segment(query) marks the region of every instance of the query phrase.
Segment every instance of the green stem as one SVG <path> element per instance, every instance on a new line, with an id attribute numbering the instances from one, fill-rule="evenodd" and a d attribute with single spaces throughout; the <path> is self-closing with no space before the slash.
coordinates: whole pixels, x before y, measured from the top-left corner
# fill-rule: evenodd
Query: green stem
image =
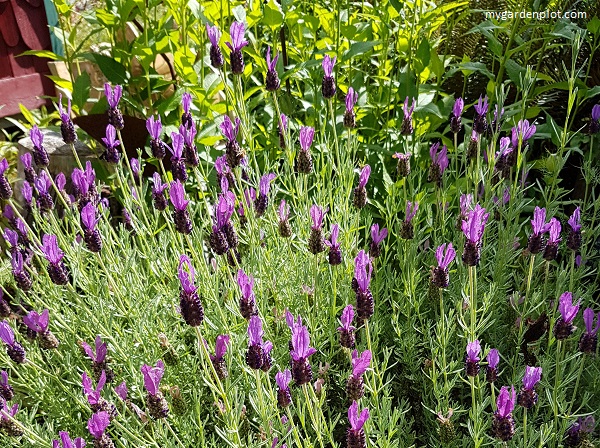
<path id="1" fill-rule="evenodd" d="M 527 408 L 523 408 L 524 411 L 523 416 L 523 448 L 526 448 L 527 446 Z"/>

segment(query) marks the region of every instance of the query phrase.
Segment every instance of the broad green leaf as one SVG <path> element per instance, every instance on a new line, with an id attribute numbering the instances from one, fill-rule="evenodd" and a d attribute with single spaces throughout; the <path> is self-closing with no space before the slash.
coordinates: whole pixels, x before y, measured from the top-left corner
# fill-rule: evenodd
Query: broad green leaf
<path id="1" fill-rule="evenodd" d="M 263 23 L 270 27 L 274 31 L 278 29 L 283 24 L 284 20 L 284 16 L 279 5 L 274 2 L 274 0 L 270 0 L 264 7 L 263 18 Z"/>
<path id="2" fill-rule="evenodd" d="M 33 125 L 35 124 L 35 120 L 33 115 L 32 114 L 23 104 L 19 103 L 19 108 L 21 112 L 21 113 L 25 119 L 29 124 Z"/>
<path id="3" fill-rule="evenodd" d="M 423 67 L 427 67 L 429 65 L 430 59 L 430 48 L 429 41 L 425 38 L 424 38 L 419 45 L 419 46 L 416 53 L 417 58 L 422 62 Z"/>
<path id="4" fill-rule="evenodd" d="M 510 79 L 514 84 L 520 88 L 522 87 L 522 81 L 521 81 L 524 77 L 526 73 L 527 69 L 517 63 L 513 59 L 508 59 L 505 64 L 506 73 Z"/>
<path id="5" fill-rule="evenodd" d="M 111 57 L 95 53 L 89 53 L 83 56 L 89 60 L 96 63 L 111 84 L 126 84 L 129 77 L 127 72 L 124 66 Z"/>
<path id="6" fill-rule="evenodd" d="M 87 72 L 84 71 L 81 75 L 78 76 L 73 85 L 73 95 L 72 100 L 74 105 L 81 111 L 89 97 L 89 95 L 91 84 L 90 78 Z"/>
<path id="7" fill-rule="evenodd" d="M 360 54 L 361 55 L 369 51 L 374 47 L 379 44 L 379 41 L 369 41 L 367 42 L 356 42 L 352 44 L 347 52 L 342 56 L 342 61 L 346 61 Z"/>
<path id="8" fill-rule="evenodd" d="M 600 31 L 600 19 L 596 16 L 591 19 L 587 24 L 587 29 L 594 35 L 598 34 Z"/>
<path id="9" fill-rule="evenodd" d="M 57 86 L 70 92 L 72 92 L 73 88 L 71 81 L 67 80 L 64 79 L 58 76 L 49 75 L 45 75 L 54 82 Z"/>

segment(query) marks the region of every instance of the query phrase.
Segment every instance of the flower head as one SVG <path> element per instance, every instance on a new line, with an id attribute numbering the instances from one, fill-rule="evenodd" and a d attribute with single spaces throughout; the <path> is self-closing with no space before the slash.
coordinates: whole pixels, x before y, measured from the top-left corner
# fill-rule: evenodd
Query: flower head
<path id="1" fill-rule="evenodd" d="M 415 217 L 419 207 L 419 203 L 417 202 L 411 203 L 413 202 L 407 201 L 407 203 L 405 213 L 405 221 L 410 223 L 414 217 Z"/>
<path id="2" fill-rule="evenodd" d="M 68 98 L 67 108 L 66 112 L 63 108 L 62 101 L 62 94 L 60 94 L 58 104 L 59 113 L 62 123 L 66 123 L 70 122 L 71 118 L 72 110 L 71 100 L 72 99 Z"/>
<path id="3" fill-rule="evenodd" d="M 324 73 L 326 77 L 331 77 L 333 72 L 333 69 L 337 59 L 335 56 L 332 60 L 329 55 L 325 55 L 323 60 L 322 61 L 322 66 Z"/>
<path id="4" fill-rule="evenodd" d="M 462 231 L 468 240 L 473 243 L 479 243 L 482 237 L 489 214 L 489 213 L 477 203 L 474 209 L 467 214 L 467 219 L 462 222 Z"/>
<path id="5" fill-rule="evenodd" d="M 120 398 L 124 401 L 127 400 L 128 394 L 128 389 L 125 381 L 122 382 L 122 383 L 115 387 L 115 391 Z"/>
<path id="6" fill-rule="evenodd" d="M 275 179 L 276 175 L 273 173 L 267 173 L 269 174 L 264 174 L 261 178 L 259 184 L 259 191 L 261 195 L 267 196 L 269 192 L 271 182 Z"/>
<path id="7" fill-rule="evenodd" d="M 107 352 L 108 348 L 106 343 L 102 341 L 101 337 L 98 335 L 95 339 L 95 354 L 90 345 L 85 342 L 81 342 L 81 346 L 89 358 L 96 364 L 102 364 L 106 360 Z"/>
<path id="8" fill-rule="evenodd" d="M 363 375 L 369 367 L 372 357 L 371 351 L 367 350 L 363 351 L 359 356 L 357 349 L 352 352 L 352 375 L 356 377 Z"/>
<path id="9" fill-rule="evenodd" d="M 351 87 L 350 86 L 346 95 L 345 102 L 346 112 L 351 113 L 358 99 L 358 93 Z"/>
<path id="10" fill-rule="evenodd" d="M 49 235 L 45 234 L 42 239 L 42 245 L 41 249 L 44 254 L 45 258 L 52 264 L 56 264 L 60 263 L 64 256 L 64 252 L 59 249 L 56 235 Z"/>
<path id="11" fill-rule="evenodd" d="M 367 408 L 363 409 L 359 415 L 358 410 L 358 403 L 354 400 L 349 408 L 348 413 L 348 417 L 351 429 L 354 431 L 360 431 L 369 417 L 369 412 Z"/>
<path id="12" fill-rule="evenodd" d="M 447 270 L 449 265 L 455 259 L 456 253 L 453 247 L 452 243 L 444 243 L 436 249 L 435 256 L 439 267 L 444 270 Z"/>
<path id="13" fill-rule="evenodd" d="M 159 392 L 159 388 L 160 382 L 164 374 L 165 367 L 163 361 L 160 359 L 154 367 L 149 365 L 144 364 L 141 369 L 144 379 L 144 386 L 149 394 L 155 396 Z"/>
<path id="14" fill-rule="evenodd" d="M 94 438 L 99 439 L 103 436 L 106 429 L 110 423 L 110 415 L 105 411 L 101 411 L 92 415 L 92 417 L 88 421 L 87 426 L 90 433 Z"/>
<path id="15" fill-rule="evenodd" d="M 83 448 L 86 446 L 86 442 L 81 438 L 79 437 L 73 440 L 70 439 L 69 433 L 64 431 L 60 431 L 59 434 L 62 444 L 62 448 Z M 53 448 L 60 448 L 59 441 L 57 440 L 53 440 Z"/>
<path id="16" fill-rule="evenodd" d="M 552 218 L 548 224 L 547 225 L 547 226 L 549 230 L 549 236 L 548 243 L 552 243 L 556 244 L 560 242 L 561 240 L 560 236 L 561 230 L 561 225 L 559 220 L 555 218 Z"/>
<path id="17" fill-rule="evenodd" d="M 185 255 L 181 255 L 178 270 L 178 278 L 179 278 L 182 290 L 187 294 L 191 294 L 195 293 L 197 289 L 194 284 L 195 276 L 195 270 L 192 265 L 191 261 L 189 257 Z"/>
<path id="18" fill-rule="evenodd" d="M 578 312 L 580 304 L 580 301 L 573 305 L 573 298 L 571 292 L 565 292 L 560 296 L 559 301 L 559 311 L 564 322 L 564 323 L 568 324 L 572 323 Z"/>
<path id="19" fill-rule="evenodd" d="M 216 25 L 211 27 L 207 22 L 206 25 L 207 34 L 211 43 L 213 46 L 218 47 L 219 42 L 221 35 L 221 33 L 219 29 Z"/>
<path id="20" fill-rule="evenodd" d="M 312 229 L 316 229 L 317 230 L 321 229 L 326 211 L 322 208 L 315 204 L 311 206 L 310 211 L 311 218 L 313 223 L 312 225 Z"/>
<path id="21" fill-rule="evenodd" d="M 504 418 L 508 417 L 513 411 L 515 406 L 516 400 L 516 394 L 514 388 L 515 387 L 511 387 L 511 391 L 509 394 L 507 387 L 503 386 L 497 398 L 497 412 L 500 418 Z"/>
<path id="22" fill-rule="evenodd" d="M 66 178 L 63 172 L 59 172 L 56 176 L 55 179 L 55 183 L 59 191 L 63 191 L 66 185 Z"/>
<path id="23" fill-rule="evenodd" d="M 109 105 L 111 109 L 116 109 L 122 96 L 122 86 L 116 85 L 113 89 L 109 83 L 105 83 L 104 87 L 105 95 L 107 99 Z"/>
<path id="24" fill-rule="evenodd" d="M 583 313 L 583 318 L 587 334 L 593 336 L 597 334 L 600 329 L 600 314 L 599 312 L 595 327 L 594 322 L 595 315 L 594 310 L 590 308 L 586 308 Z"/>
<path id="25" fill-rule="evenodd" d="M 488 366 L 489 368 L 496 369 L 499 363 L 500 358 L 499 357 L 499 351 L 496 349 L 491 349 L 488 353 L 486 360 L 487 360 Z"/>
<path id="26" fill-rule="evenodd" d="M 85 371 L 82 375 L 82 385 L 84 394 L 87 398 L 88 402 L 91 406 L 98 404 L 101 398 L 101 392 L 106 382 L 106 374 L 103 369 L 95 389 L 93 386 L 92 380 Z"/>
<path id="27" fill-rule="evenodd" d="M 112 124 L 108 124 L 106 128 L 106 137 L 103 137 L 102 140 L 103 141 L 105 146 L 108 148 L 112 149 L 116 147 L 120 144 L 120 141 L 116 139 L 116 129 Z"/>
<path id="28" fill-rule="evenodd" d="M 536 206 L 534 210 L 534 217 L 531 221 L 532 226 L 534 235 L 539 235 L 546 232 L 549 228 L 545 222 L 546 216 L 546 212 L 545 208 L 541 208 Z"/>
<path id="29" fill-rule="evenodd" d="M 41 171 L 39 175 L 34 182 L 35 187 L 38 192 L 43 195 L 48 193 L 52 185 L 52 181 L 50 177 L 46 171 Z"/>
<path id="30" fill-rule="evenodd" d="M 568 223 L 570 226 L 573 232 L 577 232 L 581 230 L 581 220 L 580 222 L 581 211 L 580 207 L 577 207 L 574 211 L 570 218 L 568 219 Z"/>
<path id="31" fill-rule="evenodd" d="M 171 202 L 176 210 L 181 211 L 186 210 L 189 201 L 185 199 L 185 190 L 183 185 L 180 180 L 177 180 L 173 182 L 172 181 L 169 193 Z"/>
<path id="32" fill-rule="evenodd" d="M 2 321 L 1 323 L 0 321 L 0 339 L 3 342 L 7 345 L 12 347 L 15 343 L 15 339 L 13 330 L 12 329 L 8 324 L 6 321 Z"/>
<path id="33" fill-rule="evenodd" d="M 294 361 L 299 361 L 303 359 L 306 359 L 313 354 L 316 353 L 316 349 L 310 347 L 310 339 L 308 331 L 306 327 L 302 325 L 297 325 L 293 328 L 292 335 L 292 344 L 293 350 L 289 353 Z"/>
<path id="34" fill-rule="evenodd" d="M 254 279 L 251 275 L 247 275 L 242 269 L 239 269 L 237 275 L 237 282 L 241 292 L 244 299 L 249 300 L 254 298 L 253 288 L 254 284 Z"/>
<path id="35" fill-rule="evenodd" d="M 517 148 L 519 143 L 519 138 L 523 144 L 528 140 L 535 134 L 536 130 L 536 126 L 532 124 L 531 126 L 527 120 L 520 120 L 517 125 L 517 126 L 512 128 L 511 141 L 514 148 Z"/>
<path id="36" fill-rule="evenodd" d="M 467 360 L 475 363 L 480 361 L 479 355 L 481 351 L 481 346 L 479 340 L 474 340 L 476 341 L 470 342 L 467 345 L 466 351 L 467 355 Z"/>
<path id="37" fill-rule="evenodd" d="M 81 211 L 81 221 L 84 226 L 87 230 L 92 231 L 95 229 L 96 225 L 100 218 L 96 216 L 96 207 L 90 202 L 83 207 Z"/>
<path id="38" fill-rule="evenodd" d="M 39 126 L 35 125 L 31 128 L 29 135 L 34 147 L 39 148 L 42 146 L 43 142 L 44 135 L 38 127 Z"/>
<path id="39" fill-rule="evenodd" d="M 340 320 L 341 322 L 341 327 L 338 327 L 338 331 L 344 330 L 347 331 L 352 331 L 356 328 L 351 325 L 354 318 L 354 309 L 352 305 L 347 305 L 342 312 Z"/>
<path id="40" fill-rule="evenodd" d="M 301 149 L 304 151 L 309 151 L 311 145 L 313 141 L 315 130 L 311 127 L 302 127 L 300 130 L 300 134 L 299 136 Z"/>
<path id="41" fill-rule="evenodd" d="M 225 115 L 223 122 L 219 126 L 222 133 L 227 139 L 231 142 L 236 140 L 239 129 L 241 123 L 240 119 L 236 116 L 235 123 L 235 127 L 234 125 L 229 117 L 230 116 Z"/>
<path id="42" fill-rule="evenodd" d="M 229 346 L 230 336 L 228 335 L 218 335 L 216 339 L 215 346 L 215 357 L 218 358 L 223 358 L 227 350 L 228 344 Z"/>
<path id="43" fill-rule="evenodd" d="M 441 150 L 438 151 L 440 144 L 438 141 L 431 146 L 430 151 L 430 156 L 433 164 L 438 165 L 440 170 L 440 174 L 443 174 L 446 169 L 447 169 L 449 165 L 449 161 L 447 153 L 448 151 L 446 145 L 443 145 Z"/>
<path id="44" fill-rule="evenodd" d="M 48 331 L 49 321 L 49 310 L 45 309 L 40 315 L 35 311 L 30 311 L 27 315 L 23 317 L 23 322 L 28 328 L 37 333 L 44 333 Z"/>
<path id="45" fill-rule="evenodd" d="M 535 386 L 541 379 L 542 369 L 541 367 L 533 367 L 527 366 L 525 374 L 522 380 L 524 389 L 528 390 L 532 390 Z"/>
<path id="46" fill-rule="evenodd" d="M 286 221 L 289 217 L 289 213 L 290 209 L 288 204 L 287 204 L 285 200 L 282 199 L 280 203 L 279 210 L 278 212 L 280 221 Z"/>
<path id="47" fill-rule="evenodd" d="M 245 25 L 241 22 L 236 21 L 231 24 L 230 30 L 231 42 L 226 42 L 227 47 L 233 52 L 241 50 L 245 46 L 249 44 L 249 42 L 245 40 L 244 36 L 245 30 Z"/>
<path id="48" fill-rule="evenodd" d="M 380 230 L 379 225 L 380 224 L 373 224 L 371 228 L 371 238 L 373 242 L 377 245 L 378 245 L 387 237 L 388 233 L 387 227 Z"/>
<path id="49" fill-rule="evenodd" d="M 184 136 L 177 132 L 171 132 L 172 147 L 167 146 L 172 154 L 172 159 L 181 159 L 183 156 L 184 144 L 185 144 L 184 140 Z"/>
<path id="50" fill-rule="evenodd" d="M 464 100 L 460 97 L 456 99 L 452 110 L 452 114 L 456 117 L 460 117 L 462 114 L 464 107 Z"/>
<path id="51" fill-rule="evenodd" d="M 599 121 L 600 119 L 600 104 L 597 104 L 593 106 L 591 114 L 591 117 L 593 121 Z"/>
<path id="52" fill-rule="evenodd" d="M 156 140 L 160 139 L 162 131 L 162 125 L 160 116 L 155 117 L 151 115 L 146 121 L 146 127 L 148 132 L 152 139 Z"/>
<path id="53" fill-rule="evenodd" d="M 359 288 L 362 292 L 366 292 L 369 288 L 371 280 L 372 270 L 372 266 L 371 259 L 364 250 L 360 250 L 355 260 L 354 278 L 356 278 Z"/>
<path id="54" fill-rule="evenodd" d="M 412 103 L 409 107 L 409 97 L 407 96 L 403 104 L 403 110 L 404 120 L 410 120 L 414 111 L 416 104 L 416 99 L 413 98 Z"/>
<path id="55" fill-rule="evenodd" d="M 21 162 L 22 162 L 25 169 L 27 170 L 31 170 L 33 169 L 32 162 L 32 157 L 31 153 L 26 153 L 21 156 L 20 157 Z M 6 161 L 6 168 L 8 168 L 8 164 Z M 7 159 L 3 159 L 3 163 L 5 160 Z"/>
<path id="56" fill-rule="evenodd" d="M 3 232 L 3 236 L 5 240 L 9 243 L 11 247 L 16 248 L 18 244 L 18 233 L 8 228 L 5 228 Z"/>
<path id="57" fill-rule="evenodd" d="M 156 195 L 162 195 L 164 191 L 168 186 L 168 184 L 166 183 L 162 183 L 161 177 L 159 173 L 155 172 L 153 175 L 153 180 L 152 193 Z"/>
<path id="58" fill-rule="evenodd" d="M 371 169 L 370 165 L 365 165 L 360 171 L 358 187 L 361 189 L 365 188 L 366 185 L 368 181 L 369 177 L 371 173 Z"/>
<path id="59" fill-rule="evenodd" d="M 278 60 L 279 54 L 276 54 L 274 58 L 271 61 L 271 47 L 268 47 L 267 50 L 266 59 L 267 67 L 269 71 L 274 71 Z"/>
<path id="60" fill-rule="evenodd" d="M 339 249 L 340 245 L 338 241 L 339 231 L 339 223 L 338 225 L 337 223 L 332 225 L 331 230 L 330 239 L 324 241 L 325 245 L 333 249 Z"/>
<path id="61" fill-rule="evenodd" d="M 254 315 L 250 317 L 248 326 L 249 346 L 263 345 L 263 338 L 264 332 L 262 326 L 262 321 L 258 315 Z"/>
<path id="62" fill-rule="evenodd" d="M 287 389 L 292 379 L 292 377 L 291 373 L 289 369 L 287 369 L 282 372 L 278 372 L 275 376 L 275 379 L 278 387 L 283 390 Z"/>
<path id="63" fill-rule="evenodd" d="M 482 100 L 482 96 L 480 95 L 478 102 L 474 107 L 477 114 L 481 116 L 486 114 L 488 110 L 489 105 L 488 101 L 488 97 L 486 96 Z"/>

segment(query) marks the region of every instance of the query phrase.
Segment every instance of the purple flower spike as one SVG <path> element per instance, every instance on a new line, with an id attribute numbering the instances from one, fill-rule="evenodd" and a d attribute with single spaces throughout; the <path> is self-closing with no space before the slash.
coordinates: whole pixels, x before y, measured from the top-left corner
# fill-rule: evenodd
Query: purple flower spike
<path id="1" fill-rule="evenodd" d="M 189 201 L 185 199 L 185 190 L 183 184 L 178 180 L 171 183 L 170 191 L 169 193 L 171 202 L 177 211 L 182 211 L 186 210 Z"/>
<path id="2" fill-rule="evenodd" d="M 276 66 L 279 56 L 278 52 L 272 60 L 271 59 L 271 47 L 268 47 L 266 56 L 266 60 L 268 71 L 275 71 Z"/>
<path id="3" fill-rule="evenodd" d="M 598 319 L 594 327 L 594 321 L 595 315 L 594 310 L 590 308 L 586 308 L 583 313 L 583 318 L 585 325 L 586 333 L 593 336 L 597 334 L 600 329 L 600 313 L 598 313 Z"/>
<path id="4" fill-rule="evenodd" d="M 549 235 L 548 244 L 555 243 L 557 243 L 561 241 L 560 235 L 561 231 L 561 225 L 559 220 L 555 218 L 552 218 L 548 224 L 547 226 L 549 231 Z"/>
<path id="5" fill-rule="evenodd" d="M 371 238 L 374 244 L 378 245 L 387 237 L 388 233 L 387 227 L 380 230 L 379 225 L 380 224 L 374 224 L 371 228 Z"/>
<path id="6" fill-rule="evenodd" d="M 352 374 L 355 378 L 363 375 L 369 367 L 372 357 L 371 351 L 367 350 L 363 351 L 359 357 L 358 352 L 359 351 L 355 350 L 352 353 Z"/>
<path id="7" fill-rule="evenodd" d="M 126 401 L 128 397 L 128 389 L 125 381 L 122 382 L 122 383 L 115 387 L 115 391 L 117 394 L 121 399 L 121 400 Z"/>
<path id="8" fill-rule="evenodd" d="M 334 57 L 332 60 L 329 55 L 325 55 L 322 61 L 322 66 L 324 73 L 326 77 L 331 77 L 333 73 L 333 69 L 335 65 L 337 58 L 338 57 Z"/>
<path id="9" fill-rule="evenodd" d="M 348 331 L 356 329 L 351 325 L 354 318 L 354 309 L 352 305 L 347 305 L 342 312 L 340 320 L 342 326 L 338 327 L 338 331 L 344 330 Z"/>
<path id="10" fill-rule="evenodd" d="M 446 145 L 443 145 L 441 150 L 438 151 L 440 145 L 439 142 L 432 145 L 430 149 L 430 156 L 432 161 L 432 165 L 436 165 L 439 169 L 439 175 L 442 175 L 449 165 L 449 160 L 447 154 L 447 149 Z"/>
<path id="11" fill-rule="evenodd" d="M 282 199 L 280 203 L 279 210 L 278 212 L 280 221 L 287 221 L 289 217 L 290 208 L 286 201 Z"/>
<path id="12" fill-rule="evenodd" d="M 413 202 L 407 201 L 407 204 L 405 212 L 405 222 L 406 222 L 410 223 L 416 215 L 417 212 L 419 207 L 419 203 L 417 202 L 411 203 Z"/>
<path id="13" fill-rule="evenodd" d="M 219 46 L 219 42 L 221 35 L 221 33 L 219 29 L 216 25 L 211 27 L 207 22 L 206 26 L 207 34 L 211 43 L 212 46 L 217 47 Z"/>
<path id="14" fill-rule="evenodd" d="M 122 86 L 116 85 L 113 89 L 109 83 L 105 83 L 104 87 L 105 95 L 107 99 L 109 105 L 111 109 L 116 109 L 122 96 Z"/>
<path id="15" fill-rule="evenodd" d="M 47 171 L 41 171 L 38 177 L 36 178 L 35 183 L 36 190 L 41 194 L 48 194 L 51 186 L 52 186 L 52 181 L 51 179 L 46 172 Z"/>
<path id="16" fill-rule="evenodd" d="M 248 326 L 249 346 L 262 346 L 263 342 L 263 338 L 264 332 L 262 326 L 262 322 L 259 316 L 255 315 L 250 317 Z"/>
<path id="17" fill-rule="evenodd" d="M 13 249 L 18 247 L 18 233 L 8 228 L 5 228 L 3 232 L 3 236 L 6 241 Z"/>
<path id="18" fill-rule="evenodd" d="M 586 308 L 583 313 L 583 318 L 585 326 L 585 330 L 582 334 L 579 341 L 579 350 L 583 353 L 591 355 L 595 355 L 597 347 L 598 339 L 597 335 L 600 328 L 600 314 L 598 312 L 596 324 L 594 327 L 595 312 L 590 308 Z"/>
<path id="19" fill-rule="evenodd" d="M 245 31 L 245 27 L 244 23 L 235 21 L 231 25 L 230 30 L 231 42 L 226 42 L 227 47 L 233 52 L 241 50 L 245 46 L 249 44 L 249 42 L 245 40 L 244 35 Z"/>
<path id="20" fill-rule="evenodd" d="M 30 311 L 27 315 L 23 317 L 23 323 L 30 329 L 39 334 L 48 332 L 49 320 L 49 310 L 45 309 L 40 316 L 36 311 Z"/>
<path id="21" fill-rule="evenodd" d="M 545 222 L 546 216 L 546 212 L 545 208 L 541 208 L 536 206 L 534 212 L 534 217 L 531 222 L 534 234 L 539 235 L 547 231 L 547 227 Z"/>
<path id="22" fill-rule="evenodd" d="M 96 207 L 92 203 L 88 203 L 81 211 L 81 221 L 87 230 L 92 231 L 95 229 L 96 225 L 100 218 L 96 218 Z"/>
<path id="23" fill-rule="evenodd" d="M 280 389 L 288 389 L 290 383 L 292 379 L 292 377 L 291 373 L 289 369 L 287 369 L 282 372 L 278 372 L 275 376 L 275 378 L 277 385 Z"/>
<path id="24" fill-rule="evenodd" d="M 475 341 L 469 343 L 468 342 L 466 351 L 467 355 L 467 360 L 473 362 L 479 362 L 480 360 L 479 355 L 481 351 L 481 346 L 479 340 L 475 340 Z"/>
<path id="25" fill-rule="evenodd" d="M 345 100 L 345 104 L 346 110 L 347 113 L 351 113 L 358 99 L 358 93 L 351 87 L 349 87 Z"/>
<path id="26" fill-rule="evenodd" d="M 371 169 L 370 165 L 365 165 L 360 171 L 358 187 L 361 189 L 364 189 L 368 181 L 369 177 L 371 173 Z"/>
<path id="27" fill-rule="evenodd" d="M 326 211 L 322 208 L 315 204 L 311 206 L 310 211 L 311 218 L 313 223 L 311 228 L 317 230 L 321 230 L 326 212 Z"/>
<path id="28" fill-rule="evenodd" d="M 191 294 L 195 293 L 197 289 L 194 284 L 195 276 L 195 270 L 193 266 L 189 257 L 185 255 L 181 255 L 178 270 L 178 278 L 179 278 L 182 290 L 187 294 Z"/>
<path id="29" fill-rule="evenodd" d="M 354 277 L 356 279 L 359 290 L 364 293 L 368 291 L 370 286 L 372 271 L 372 264 L 370 258 L 364 250 L 360 250 L 355 260 L 355 264 Z"/>
<path id="30" fill-rule="evenodd" d="M 82 438 L 77 438 L 72 441 L 68 433 L 69 432 L 61 431 L 58 433 L 62 443 L 62 448 L 81 448 L 85 447 L 86 443 Z M 53 440 L 53 448 L 61 448 L 58 440 Z"/>
<path id="31" fill-rule="evenodd" d="M 223 135 L 231 142 L 236 140 L 239 129 L 241 123 L 240 119 L 236 116 L 235 123 L 235 127 L 228 115 L 225 115 L 223 122 L 219 126 Z"/>
<path id="32" fill-rule="evenodd" d="M 144 386 L 147 392 L 151 395 L 155 396 L 159 392 L 159 388 L 160 382 L 164 374 L 164 364 L 162 360 L 159 360 L 155 367 L 143 364 L 141 371 L 144 377 Z"/>
<path id="33" fill-rule="evenodd" d="M 499 351 L 496 349 L 491 349 L 488 354 L 486 360 L 487 358 L 488 366 L 491 368 L 496 369 L 499 363 L 500 358 L 499 357 Z"/>
<path id="34" fill-rule="evenodd" d="M 106 360 L 107 352 L 107 343 L 103 342 L 99 334 L 95 339 L 95 354 L 90 346 L 86 342 L 82 342 L 81 345 L 87 356 L 96 364 L 102 364 Z"/>
<path id="35" fill-rule="evenodd" d="M 152 139 L 156 140 L 160 139 L 162 132 L 162 125 L 160 115 L 155 119 L 153 115 L 146 120 L 146 127 L 148 132 Z"/>
<path id="36" fill-rule="evenodd" d="M 573 232 L 577 232 L 581 230 L 581 220 L 580 222 L 581 211 L 580 207 L 577 207 L 571 216 L 568 220 L 568 224 L 569 224 Z"/>
<path id="37" fill-rule="evenodd" d="M 453 247 L 452 243 L 444 243 L 436 249 L 435 257 L 438 263 L 438 267 L 442 269 L 447 270 L 450 264 L 455 259 L 456 253 Z"/>
<path id="38" fill-rule="evenodd" d="M 559 299 L 559 311 L 564 322 L 567 323 L 572 323 L 577 314 L 579 309 L 580 304 L 579 300 L 574 306 L 572 300 L 572 293 L 568 292 L 564 292 Z"/>
<path id="39" fill-rule="evenodd" d="M 24 153 L 20 158 L 21 162 L 22 162 L 25 169 L 26 170 L 31 170 L 33 169 L 32 162 L 32 157 L 30 153 Z M 0 171 L 2 171 L 3 166 L 5 171 L 8 167 L 8 162 L 6 162 L 6 164 L 2 163 L 0 167 Z M 3 162 L 7 160 L 3 159 Z M 4 174 L 2 173 L 4 172 L 0 173 L 0 174 Z"/>
<path id="40" fill-rule="evenodd" d="M 599 121 L 600 119 L 600 104 L 597 104 L 593 106 L 591 114 L 591 117 L 593 121 Z"/>
<path id="41" fill-rule="evenodd" d="M 361 431 L 364 425 L 369 417 L 369 412 L 366 408 L 361 411 L 360 416 L 358 413 L 358 404 L 355 400 L 349 408 L 348 413 L 348 417 L 351 429 L 351 430 L 356 432 Z"/>
<path id="42" fill-rule="evenodd" d="M 300 137 L 299 135 L 301 149 L 304 151 L 309 151 L 311 145 L 313 141 L 315 130 L 311 127 L 302 127 L 300 130 Z"/>
<path id="43" fill-rule="evenodd" d="M 105 411 L 101 411 L 92 415 L 92 416 L 88 421 L 87 426 L 90 433 L 95 439 L 101 439 L 103 436 L 106 429 L 110 423 L 110 415 Z"/>
<path id="44" fill-rule="evenodd" d="M 514 410 L 515 405 L 516 401 L 516 394 L 514 388 L 515 387 L 511 387 L 511 391 L 509 394 L 507 387 L 503 386 L 498 396 L 496 404 L 497 404 L 497 411 L 496 411 L 501 418 L 505 418 L 512 414 Z"/>
<path id="45" fill-rule="evenodd" d="M 42 133 L 37 125 L 34 125 L 31 129 L 29 135 L 34 147 L 41 148 L 43 143 L 43 139 L 44 137 Z"/>
<path id="46" fill-rule="evenodd" d="M 106 137 L 103 137 L 102 140 L 107 148 L 113 148 L 120 144 L 120 141 L 116 139 L 116 131 L 115 127 L 109 124 L 106 128 Z"/>
<path id="47" fill-rule="evenodd" d="M 1 323 L 0 321 L 0 340 L 9 346 L 13 346 L 15 344 L 15 340 L 14 333 L 12 329 L 8 324 L 6 321 L 2 321 Z"/>
<path id="48" fill-rule="evenodd" d="M 271 182 L 277 177 L 274 173 L 269 173 L 262 176 L 259 183 L 259 194 L 261 194 L 265 196 L 267 196 L 269 192 Z"/>
<path id="49" fill-rule="evenodd" d="M 95 407 L 103 400 L 101 396 L 101 392 L 106 382 L 106 372 L 103 370 L 98 381 L 96 388 L 94 389 L 92 380 L 85 371 L 82 375 L 82 385 L 84 394 L 88 402 L 91 406 Z"/>
<path id="50" fill-rule="evenodd" d="M 230 337 L 229 335 L 220 335 L 216 337 L 215 350 L 215 357 L 218 358 L 223 358 L 226 353 L 228 345 L 229 345 Z"/>
<path id="51" fill-rule="evenodd" d="M 184 112 L 184 113 L 188 114 L 190 112 L 190 108 L 192 103 L 192 97 L 190 93 L 189 92 L 185 92 L 182 96 L 182 105 Z"/>
<path id="52" fill-rule="evenodd" d="M 467 239 L 471 242 L 476 243 L 480 242 L 484 232 L 486 223 L 489 216 L 485 209 L 478 204 L 476 204 L 475 208 L 469 213 L 466 220 L 462 224 L 462 230 Z"/>
<path id="53" fill-rule="evenodd" d="M 517 126 L 512 128 L 511 141 L 513 147 L 517 149 L 519 142 L 519 137 L 523 145 L 535 134 L 536 130 L 536 126 L 532 124 L 531 126 L 527 120 L 520 120 L 517 125 Z"/>
<path id="54" fill-rule="evenodd" d="M 456 98 L 453 108 L 452 112 L 454 117 L 458 117 L 457 118 L 461 116 L 464 108 L 464 101 L 460 96 L 457 100 Z"/>
<path id="55" fill-rule="evenodd" d="M 45 257 L 49 263 L 56 265 L 60 263 L 64 256 L 64 252 L 58 248 L 57 235 L 44 235 L 42 239 L 42 245 L 41 249 Z"/>
<path id="56" fill-rule="evenodd" d="M 522 380 L 523 386 L 526 390 L 532 390 L 535 386 L 541 379 L 542 371 L 542 367 L 533 367 L 527 366 L 525 374 Z"/>
<path id="57" fill-rule="evenodd" d="M 292 343 L 293 349 L 290 353 L 293 360 L 297 362 L 307 358 L 313 354 L 316 353 L 316 349 L 310 347 L 310 339 L 308 331 L 306 326 L 300 325 L 295 325 L 293 330 L 292 337 Z"/>
<path id="58" fill-rule="evenodd" d="M 478 102 L 474 107 L 476 112 L 480 115 L 484 115 L 487 113 L 489 105 L 488 101 L 488 97 L 486 96 L 482 100 L 482 96 L 480 95 Z"/>
<path id="59" fill-rule="evenodd" d="M 407 96 L 403 104 L 403 111 L 404 119 L 407 120 L 411 119 L 416 105 L 416 99 L 413 98 L 412 103 L 409 107 L 409 97 Z"/>

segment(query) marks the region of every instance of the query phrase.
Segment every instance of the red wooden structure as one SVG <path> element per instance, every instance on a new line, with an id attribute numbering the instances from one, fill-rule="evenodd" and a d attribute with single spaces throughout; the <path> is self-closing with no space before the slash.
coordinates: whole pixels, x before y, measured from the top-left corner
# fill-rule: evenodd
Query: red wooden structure
<path id="1" fill-rule="evenodd" d="M 44 0 L 0 0 L 0 106 L 0 117 L 19 114 L 19 102 L 29 109 L 35 109 L 49 101 L 40 97 L 44 95 L 55 95 L 53 83 L 46 75 L 50 74 L 46 60 L 35 56 L 16 56 L 28 50 L 52 50 L 48 25 L 44 4 Z"/>

